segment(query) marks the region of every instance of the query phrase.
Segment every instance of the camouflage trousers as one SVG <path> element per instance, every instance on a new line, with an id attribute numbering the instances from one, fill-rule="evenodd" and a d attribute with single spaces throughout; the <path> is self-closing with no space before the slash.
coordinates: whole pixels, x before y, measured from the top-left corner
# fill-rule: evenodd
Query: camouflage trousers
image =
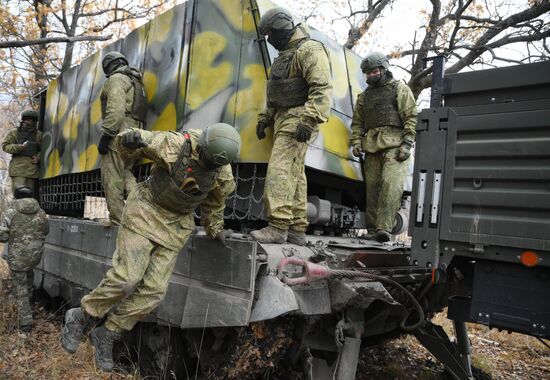
<path id="1" fill-rule="evenodd" d="M 12 183 L 12 192 L 15 193 L 15 190 L 20 187 L 24 187 L 24 186 L 28 187 L 34 192 L 35 187 L 36 179 L 32 178 L 22 177 L 17 176 L 13 176 L 11 177 Z"/>
<path id="2" fill-rule="evenodd" d="M 155 309 L 165 296 L 171 275 L 178 255 L 177 251 L 171 250 L 157 244 L 125 227 L 120 227 L 118 232 L 116 246 L 112 261 L 113 266 L 106 274 L 98 286 L 90 293 L 82 298 L 81 306 L 88 314 L 98 318 L 102 318 L 107 315 L 105 327 L 111 331 L 122 332 L 131 330 L 135 324 Z M 190 229 L 186 236 L 185 241 L 190 236 Z"/>
<path id="3" fill-rule="evenodd" d="M 22 327 L 31 325 L 33 320 L 31 307 L 30 304 L 30 297 L 32 293 L 33 277 L 33 271 L 12 271 L 11 283 L 12 293 L 15 298 L 18 309 L 18 313 L 19 327 Z"/>
<path id="4" fill-rule="evenodd" d="M 109 218 L 112 223 L 119 225 L 121 220 L 124 204 L 125 195 L 129 194 L 138 185 L 132 171 L 133 164 L 125 163 L 116 151 L 109 149 L 108 153 L 102 156 L 101 167 L 101 177 L 107 205 L 109 212 Z"/>
<path id="5" fill-rule="evenodd" d="M 407 161 L 399 162 L 395 158 L 400 148 L 392 148 L 374 153 L 367 153 L 365 159 L 366 205 L 366 215 L 367 229 L 370 231 L 382 230 L 390 232 L 393 228 L 396 214 L 399 209 L 406 177 Z"/>
<path id="6" fill-rule="evenodd" d="M 301 232 L 305 232 L 308 226 L 307 217 L 307 181 L 305 173 L 305 156 L 308 144 L 296 141 L 294 134 L 286 131 L 276 132 L 267 171 L 264 191 L 265 203 L 270 225 L 282 230 L 290 229 Z"/>

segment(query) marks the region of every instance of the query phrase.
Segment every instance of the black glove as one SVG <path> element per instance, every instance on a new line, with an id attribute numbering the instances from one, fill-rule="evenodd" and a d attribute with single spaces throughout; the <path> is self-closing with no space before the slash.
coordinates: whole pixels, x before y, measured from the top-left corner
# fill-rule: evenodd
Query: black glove
<path id="1" fill-rule="evenodd" d="M 98 151 L 100 155 L 104 155 L 108 153 L 109 149 L 108 149 L 111 139 L 112 141 L 113 136 L 111 136 L 103 134 L 101 137 L 97 147 L 98 147 Z"/>
<path id="2" fill-rule="evenodd" d="M 360 144 L 357 144 L 353 146 L 352 150 L 352 154 L 356 157 L 360 157 L 363 151 L 362 152 L 362 148 Z"/>
<path id="3" fill-rule="evenodd" d="M 125 147 L 131 149 L 137 149 L 147 147 L 147 142 L 146 144 L 143 140 L 139 131 L 132 131 L 125 133 L 122 135 L 122 139 L 121 144 Z"/>
<path id="4" fill-rule="evenodd" d="M 257 123 L 256 130 L 256 134 L 258 139 L 261 140 L 266 137 L 265 129 L 268 128 L 268 124 L 266 122 L 260 121 Z"/>
<path id="5" fill-rule="evenodd" d="M 297 127 L 294 137 L 299 142 L 305 142 L 309 141 L 310 138 L 312 133 L 313 128 L 310 126 L 304 123 L 300 123 Z"/>
<path id="6" fill-rule="evenodd" d="M 221 242 L 223 246 L 227 247 L 226 240 L 232 235 L 233 231 L 234 230 L 229 229 L 225 229 L 221 231 L 216 235 L 215 239 L 220 241 Z"/>
<path id="7" fill-rule="evenodd" d="M 401 162 L 406 160 L 410 157 L 411 153 L 411 149 L 413 144 L 413 142 L 405 139 L 400 146 L 399 150 L 396 156 L 396 160 Z"/>

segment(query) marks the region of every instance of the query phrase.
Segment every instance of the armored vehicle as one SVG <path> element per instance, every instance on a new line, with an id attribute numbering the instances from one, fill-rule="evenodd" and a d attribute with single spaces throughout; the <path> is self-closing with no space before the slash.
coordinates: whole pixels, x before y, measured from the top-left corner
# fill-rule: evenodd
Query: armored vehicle
<path id="1" fill-rule="evenodd" d="M 82 218 L 86 197 L 102 197 L 97 148 L 101 119 L 99 95 L 104 79 L 100 64 L 103 54 L 114 50 L 124 53 L 131 65 L 143 71 L 148 107 L 147 130 L 187 130 L 222 121 L 235 126 L 244 141 L 240 158 L 233 168 L 238 187 L 226 204 L 226 225 L 236 230 L 226 247 L 209 239 L 199 229 L 180 253 L 165 300 L 129 337 L 155 370 L 208 378 L 255 378 L 268 369 L 285 372 L 281 377 L 354 379 L 361 346 L 404 333 L 413 333 L 444 365 L 455 379 L 471 378 L 466 320 L 546 337 L 549 315 L 544 304 L 517 298 L 518 308 L 490 299 L 504 294 L 486 283 L 486 273 L 496 268 L 488 278 L 504 282 L 508 273 L 516 273 L 525 281 L 510 285 L 518 296 L 532 281 L 537 297 L 546 295 L 548 278 L 548 218 L 546 153 L 541 148 L 547 139 L 549 63 L 540 63 L 534 80 L 529 75 L 534 66 L 511 68 L 513 76 L 499 70 L 444 76 L 432 93 L 447 99 L 443 108 L 440 101 L 421 113 L 413 196 L 412 246 L 397 242 L 381 244 L 356 237 L 356 230 L 364 226 L 364 187 L 359 163 L 352 156 L 348 146 L 352 110 L 356 96 L 364 87 L 358 56 L 311 28 L 312 37 L 323 42 L 330 52 L 334 89 L 331 117 L 309 147 L 306 160 L 308 183 L 308 218 L 310 222 L 306 246 L 261 244 L 246 238 L 248 230 L 264 225 L 263 184 L 272 136 L 259 142 L 255 134 L 256 116 L 265 103 L 265 80 L 275 53 L 257 33 L 258 18 L 274 4 L 263 0 L 189 0 L 152 20 L 53 80 L 42 97 L 41 119 L 44 132 L 39 190 L 40 203 L 50 216 L 51 227 L 42 261 L 35 275 L 35 285 L 72 306 L 97 285 L 111 263 L 117 230 Z M 452 343 L 442 329 L 429 322 L 429 316 L 447 306 L 456 326 L 457 343 Z M 134 172 L 141 181 L 148 176 L 149 164 L 143 161 Z M 509 129 L 502 127 L 513 113 L 516 121 Z M 529 223 L 526 227 L 510 229 L 517 222 Z M 532 313 L 524 316 L 526 301 Z M 520 162 L 532 169 L 520 171 Z M 402 218 L 396 229 L 407 226 Z M 519 144 L 529 144 L 517 154 Z"/>

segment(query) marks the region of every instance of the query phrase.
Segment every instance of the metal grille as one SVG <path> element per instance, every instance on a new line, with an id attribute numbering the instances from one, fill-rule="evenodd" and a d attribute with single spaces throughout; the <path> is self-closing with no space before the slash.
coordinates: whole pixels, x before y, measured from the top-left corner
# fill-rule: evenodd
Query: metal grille
<path id="1" fill-rule="evenodd" d="M 40 180 L 39 197 L 42 208 L 47 212 L 52 214 L 83 217 L 85 200 L 86 196 L 104 197 L 101 180 L 100 169 L 88 172 L 69 174 Z M 226 199 L 225 219 L 245 221 L 253 221 L 265 218 L 263 190 L 265 181 L 266 165 L 248 164 L 233 165 L 233 172 L 236 182 L 236 190 Z M 138 182 L 146 180 L 150 172 L 150 164 L 135 166 L 134 173 Z M 198 209 L 194 216 L 199 218 Z"/>
<path id="2" fill-rule="evenodd" d="M 86 196 L 90 196 L 103 197 L 104 195 L 101 184 L 101 178 L 99 169 L 89 172 L 69 174 L 46 179 L 39 180 L 39 199 L 42 207 L 47 213 L 75 216 L 83 216 L 84 202 Z"/>

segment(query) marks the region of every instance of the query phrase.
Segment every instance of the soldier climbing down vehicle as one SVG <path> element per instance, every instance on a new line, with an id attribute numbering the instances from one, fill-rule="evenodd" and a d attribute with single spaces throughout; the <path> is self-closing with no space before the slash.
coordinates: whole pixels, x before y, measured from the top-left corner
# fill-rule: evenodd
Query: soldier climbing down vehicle
<path id="1" fill-rule="evenodd" d="M 113 367 L 112 351 L 113 343 L 120 338 L 122 333 L 131 330 L 135 324 L 152 311 L 163 300 L 179 253 L 195 228 L 194 210 L 200 206 L 201 222 L 208 236 L 225 244 L 225 240 L 230 236 L 232 230 L 224 230 L 224 213 L 226 197 L 235 190 L 235 184 L 230 164 L 239 154 L 241 142 L 239 133 L 229 124 L 218 123 L 210 126 L 203 131 L 193 130 L 184 133 L 170 132 L 153 132 L 131 129 L 120 134 L 114 142 L 116 149 L 121 152 L 123 159 L 149 158 L 153 163 L 150 179 L 139 184 L 129 195 L 118 232 L 115 252 L 113 256 L 113 268 L 108 271 L 99 285 L 89 294 L 82 298 L 81 307 L 69 309 L 65 316 L 65 324 L 61 337 L 62 347 L 71 354 L 75 352 L 83 336 L 84 329 L 95 320 L 106 317 L 105 323 L 91 331 L 91 339 L 96 351 L 96 362 L 103 371 L 111 371 Z"/>

